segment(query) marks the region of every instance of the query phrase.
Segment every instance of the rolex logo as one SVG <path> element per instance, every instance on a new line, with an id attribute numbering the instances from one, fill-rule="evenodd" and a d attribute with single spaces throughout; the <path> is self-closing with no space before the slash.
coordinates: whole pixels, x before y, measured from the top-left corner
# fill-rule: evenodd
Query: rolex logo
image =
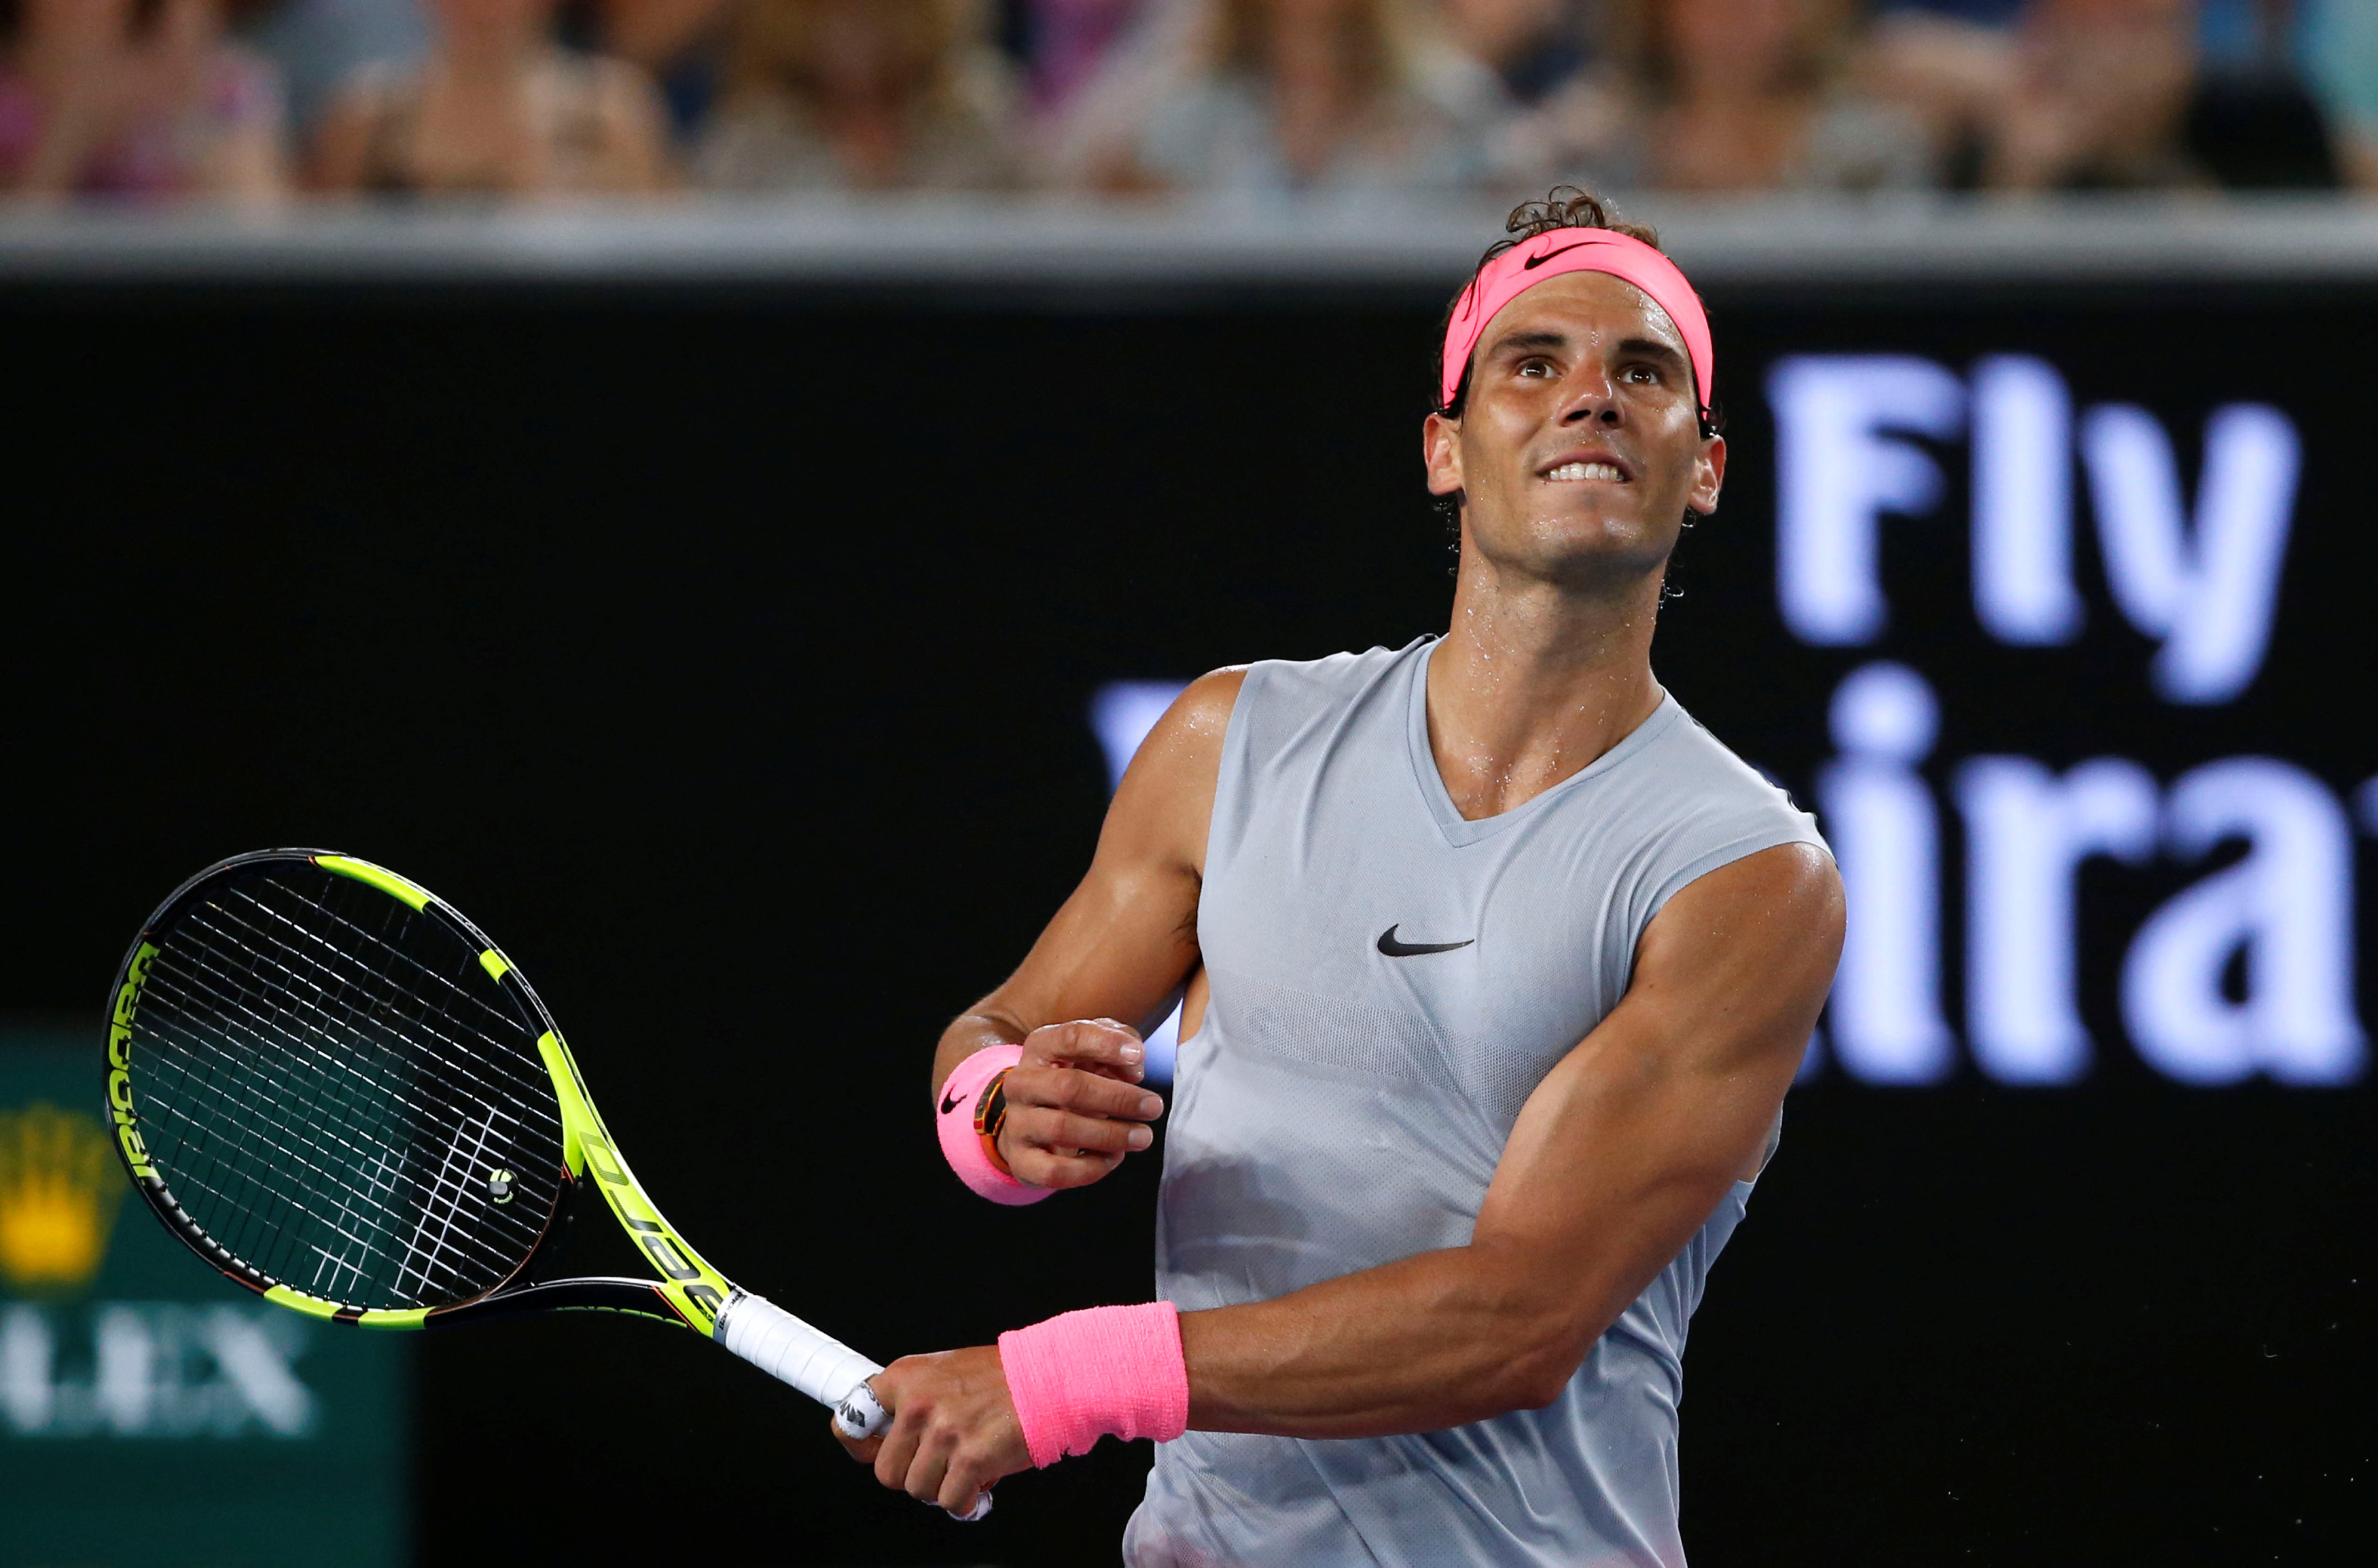
<path id="1" fill-rule="evenodd" d="M 38 1102 L 19 1110 L 0 1111 L 0 1277 L 20 1294 L 48 1293 L 85 1286 L 98 1273 L 125 1187 L 110 1138 L 94 1117 Z"/>

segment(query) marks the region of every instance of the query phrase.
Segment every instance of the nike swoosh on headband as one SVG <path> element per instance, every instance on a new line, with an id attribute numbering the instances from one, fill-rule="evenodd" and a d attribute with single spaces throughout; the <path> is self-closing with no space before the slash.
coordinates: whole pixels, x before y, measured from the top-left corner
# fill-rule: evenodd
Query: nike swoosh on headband
<path id="1" fill-rule="evenodd" d="M 941 1104 L 940 1109 L 942 1114 L 947 1115 L 956 1108 L 958 1102 L 958 1096 L 954 1093 L 946 1094 Z"/>
<path id="2" fill-rule="evenodd" d="M 1554 257 L 1601 242 L 1587 240 L 1529 257 L 1521 263 L 1521 269 L 1531 271 Z"/>
<path id="3" fill-rule="evenodd" d="M 1706 313 L 1691 284 L 1673 259 L 1643 242 L 1614 231 L 1563 229 L 1543 232 L 1485 262 L 1469 285 L 1448 325 L 1441 360 L 1440 408 L 1452 404 L 1479 339 L 1499 311 L 1524 292 L 1570 271 L 1595 271 L 1615 276 L 1641 290 L 1675 329 L 1687 352 L 1699 407 L 1708 409 L 1713 396 L 1713 351 Z"/>
<path id="4" fill-rule="evenodd" d="M 1475 939 L 1442 943 L 1410 943 L 1397 940 L 1399 922 L 1380 934 L 1376 943 L 1377 951 L 1386 956 L 1396 957 L 1421 955 L 1455 951 L 1473 944 Z"/>

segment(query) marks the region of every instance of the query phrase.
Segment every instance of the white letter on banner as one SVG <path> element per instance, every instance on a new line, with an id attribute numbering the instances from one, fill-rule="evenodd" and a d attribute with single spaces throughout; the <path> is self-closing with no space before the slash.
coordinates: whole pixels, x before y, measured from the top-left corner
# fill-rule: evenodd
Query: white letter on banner
<path id="1" fill-rule="evenodd" d="M 1833 741 L 1843 754 L 1820 772 L 1818 785 L 1825 829 L 1844 878 L 1847 906 L 1845 946 L 1829 1003 L 1832 1054 L 1854 1077 L 1877 1083 L 1927 1083 L 1945 1078 L 1953 1066 L 1952 1035 L 1940 1010 L 1938 965 L 1938 822 L 1932 796 L 1914 766 L 1929 754 L 1939 727 L 1936 700 L 1922 677 L 1904 665 L 1880 662 L 1854 671 L 1836 691 L 1831 709 Z"/>
<path id="2" fill-rule="evenodd" d="M 2208 420 L 2193 529 L 2187 521 L 2177 463 L 2168 436 L 2153 413 L 2131 405 L 2105 405 L 2090 410 L 2083 423 L 2082 442 L 2108 582 L 2118 604 L 2137 629 L 2164 642 L 2154 667 L 2155 688 L 2168 700 L 2190 704 L 2225 703 L 2242 692 L 2257 674 L 2267 646 L 2300 467 L 2300 441 L 2288 417 L 2265 404 L 2229 404 Z"/>
<path id="3" fill-rule="evenodd" d="M 2082 628 L 2085 611 L 2072 579 L 2072 403 L 2063 377 L 2045 360 L 2024 355 L 1999 355 L 1981 360 L 1973 372 L 1972 517 L 1972 591 L 1976 612 L 1985 628 L 2001 641 L 2020 645 L 2053 645 L 2071 641 Z"/>
<path id="4" fill-rule="evenodd" d="M 2261 1070 L 2288 1083 L 2332 1085 L 2353 1082 L 2363 1069 L 2365 1041 L 2353 1009 L 2352 830 L 2344 809 L 2327 788 L 2304 771 L 2276 760 L 2247 757 L 2208 763 L 2183 776 L 2171 789 L 2165 827 L 2166 847 L 2184 858 L 2201 857 L 2227 838 L 2246 838 L 2247 857 L 2188 887 L 2155 912 L 2133 940 L 2121 977 L 2124 1017 L 2134 1045 L 2150 1065 L 2184 1083 L 2233 1083 Z M 2246 999 L 2233 1002 L 2223 993 L 2222 971 L 2241 948 L 2245 958 Z"/>
<path id="5" fill-rule="evenodd" d="M 1939 504 L 1944 485 L 1938 465 L 1926 451 L 1884 433 L 1904 431 L 1946 440 L 1962 433 L 1965 411 L 1964 385 L 1950 370 L 1930 361 L 1910 356 L 1843 356 L 1786 357 L 1771 368 L 1766 384 L 1776 429 L 1779 597 L 1785 621 L 1801 640 L 1820 645 L 1860 645 L 1879 638 L 1889 616 L 1879 573 L 1879 515 L 1923 515 Z"/>
<path id="6" fill-rule="evenodd" d="M 303 1324 L 270 1309 L 217 1307 L 207 1312 L 203 1336 L 234 1398 L 218 1418 L 219 1429 L 235 1432 L 250 1412 L 275 1436 L 302 1437 L 316 1424 L 314 1394 L 296 1377 L 293 1365 L 306 1344 Z"/>
<path id="7" fill-rule="evenodd" d="M 55 1342 L 40 1307 L 21 1301 L 0 1308 L 0 1416 L 5 1416 L 10 1428 L 21 1434 L 40 1433 L 50 1428 L 55 1401 L 53 1375 Z"/>
<path id="8" fill-rule="evenodd" d="M 94 1402 L 105 1424 L 117 1435 L 135 1436 L 150 1431 L 157 1390 L 157 1346 L 150 1325 L 138 1306 L 113 1305 L 97 1311 L 94 1321 L 95 1367 L 93 1384 Z"/>
<path id="9" fill-rule="evenodd" d="M 2156 844 L 2158 789 L 2144 767 L 2117 758 L 2085 760 L 2060 779 L 2040 762 L 2021 756 L 1972 758 L 1960 770 L 1956 786 L 1967 844 L 1966 999 L 1971 1047 L 1980 1069 L 1999 1082 L 2023 1084 L 2070 1083 L 2087 1074 L 2093 1059 L 2092 1043 L 2078 1013 L 2075 981 L 2075 877 L 2084 858 L 2102 852 L 2136 865 L 2152 856 Z"/>

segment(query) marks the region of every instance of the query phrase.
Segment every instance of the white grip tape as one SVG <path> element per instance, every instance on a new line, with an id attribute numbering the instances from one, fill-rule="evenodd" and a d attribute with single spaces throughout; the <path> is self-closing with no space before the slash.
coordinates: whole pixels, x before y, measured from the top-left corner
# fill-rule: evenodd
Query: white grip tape
<path id="1" fill-rule="evenodd" d="M 864 1438 L 879 1430 L 885 1414 L 864 1383 L 883 1368 L 756 1294 L 738 1290 L 719 1315 L 714 1336 L 729 1350 L 835 1411 L 847 1434 Z M 853 1401 L 855 1389 L 862 1397 Z"/>
<path id="2" fill-rule="evenodd" d="M 866 1382 L 883 1368 L 759 1296 L 738 1289 L 719 1314 L 714 1337 L 728 1350 L 835 1410 L 835 1424 L 847 1437 L 864 1439 L 879 1433 L 892 1418 Z M 991 1511 L 991 1493 L 984 1491 L 970 1513 L 954 1516 L 971 1521 L 980 1519 Z"/>

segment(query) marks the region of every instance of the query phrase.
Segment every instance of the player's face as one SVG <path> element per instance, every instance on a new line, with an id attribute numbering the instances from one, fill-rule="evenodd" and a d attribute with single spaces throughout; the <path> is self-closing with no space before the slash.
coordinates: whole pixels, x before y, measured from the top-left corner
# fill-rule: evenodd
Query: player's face
<path id="1" fill-rule="evenodd" d="M 1726 456 L 1723 439 L 1700 435 L 1692 370 L 1679 333 L 1660 308 L 1634 285 L 1603 273 L 1569 273 L 1550 280 L 1516 297 L 1491 321 L 1474 353 L 1468 401 L 1459 422 L 1430 416 L 1423 437 L 1431 491 L 1461 495 L 1466 536 L 1489 560 L 1551 581 L 1631 579 L 1659 570 L 1674 546 L 1687 509 L 1704 514 L 1715 509 Z"/>

